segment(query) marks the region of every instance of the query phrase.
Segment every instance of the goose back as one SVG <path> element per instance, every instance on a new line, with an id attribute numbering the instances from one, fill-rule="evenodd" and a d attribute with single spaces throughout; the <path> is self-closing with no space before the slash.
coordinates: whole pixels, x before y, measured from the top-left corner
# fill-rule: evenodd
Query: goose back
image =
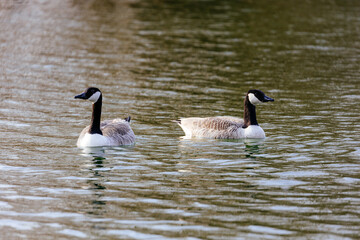
<path id="1" fill-rule="evenodd" d="M 205 138 L 238 138 L 239 133 L 237 129 L 241 129 L 244 123 L 244 119 L 228 116 L 216 116 L 218 117 L 198 118 L 195 117 L 191 118 L 184 118 L 180 119 L 178 123 L 185 133 L 186 138 L 196 137 Z"/>
<path id="2" fill-rule="evenodd" d="M 110 138 L 113 143 L 115 143 L 111 145 L 125 145 L 132 144 L 135 140 L 135 135 L 133 131 L 130 126 L 129 122 L 123 119 L 115 119 L 111 120 L 107 120 L 102 122 L 100 127 L 102 131 L 104 136 Z"/>

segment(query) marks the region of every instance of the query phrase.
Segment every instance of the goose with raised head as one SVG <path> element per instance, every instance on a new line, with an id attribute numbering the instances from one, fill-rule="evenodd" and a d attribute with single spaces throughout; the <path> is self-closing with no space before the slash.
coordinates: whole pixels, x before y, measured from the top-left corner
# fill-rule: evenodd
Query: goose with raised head
<path id="1" fill-rule="evenodd" d="M 110 146 L 129 145 L 135 143 L 135 135 L 133 131 L 130 126 L 130 117 L 123 119 L 116 119 L 103 121 L 101 122 L 102 94 L 98 88 L 93 87 L 89 87 L 84 92 L 80 94 L 75 96 L 75 99 L 79 99 L 88 100 L 93 103 L 93 108 L 92 115 L 91 124 L 83 129 L 78 139 L 77 144 L 78 147 L 87 147 L 106 146 Z"/>
<path id="2" fill-rule="evenodd" d="M 265 102 L 273 101 L 275 100 L 267 96 L 266 96 L 261 90 L 249 90 L 246 95 L 244 103 L 244 119 L 240 118 L 227 116 L 221 116 L 202 118 L 195 117 L 187 118 L 183 118 L 174 121 L 180 126 L 185 133 L 184 138 L 204 138 L 227 139 L 257 138 L 265 138 L 265 133 L 261 127 L 258 124 L 256 117 L 256 105 Z"/>

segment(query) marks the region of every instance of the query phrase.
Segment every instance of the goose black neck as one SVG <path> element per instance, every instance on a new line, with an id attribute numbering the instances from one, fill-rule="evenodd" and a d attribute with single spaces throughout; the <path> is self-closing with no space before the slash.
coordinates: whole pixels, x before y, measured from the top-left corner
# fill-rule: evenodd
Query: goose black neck
<path id="1" fill-rule="evenodd" d="M 102 100 L 102 96 L 100 95 L 99 99 L 94 103 L 93 104 L 92 118 L 90 127 L 89 132 L 91 134 L 98 134 L 102 135 L 102 132 L 100 128 L 101 116 Z"/>
<path id="2" fill-rule="evenodd" d="M 258 125 L 258 123 L 256 117 L 256 107 L 252 104 L 250 102 L 248 96 L 246 96 L 244 106 L 244 124 L 243 128 L 245 128 L 251 125 Z"/>

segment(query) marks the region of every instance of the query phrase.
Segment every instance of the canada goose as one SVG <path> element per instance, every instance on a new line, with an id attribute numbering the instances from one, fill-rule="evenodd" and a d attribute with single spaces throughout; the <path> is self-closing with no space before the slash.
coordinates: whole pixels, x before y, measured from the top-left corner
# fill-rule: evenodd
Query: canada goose
<path id="1" fill-rule="evenodd" d="M 98 88 L 93 87 L 89 87 L 81 94 L 75 96 L 75 99 L 81 99 L 88 100 L 93 102 L 93 108 L 92 115 L 91 124 L 83 129 L 78 139 L 77 144 L 78 147 L 84 147 L 107 146 L 113 146 L 126 145 L 133 144 L 135 140 L 135 136 L 133 131 L 130 126 L 130 116 L 124 119 L 116 119 L 103 121 L 101 122 L 102 94 Z"/>
<path id="2" fill-rule="evenodd" d="M 245 98 L 244 105 L 244 117 L 243 119 L 235 117 L 226 116 L 222 116 L 202 118 L 195 117 L 187 118 L 182 118 L 173 122 L 178 123 L 185 133 L 184 138 L 205 138 L 228 139 L 257 138 L 265 138 L 265 134 L 262 128 L 258 124 L 256 117 L 255 106 L 260 103 L 265 102 L 273 101 L 275 100 L 267 96 L 266 96 L 261 90 L 249 90 Z"/>

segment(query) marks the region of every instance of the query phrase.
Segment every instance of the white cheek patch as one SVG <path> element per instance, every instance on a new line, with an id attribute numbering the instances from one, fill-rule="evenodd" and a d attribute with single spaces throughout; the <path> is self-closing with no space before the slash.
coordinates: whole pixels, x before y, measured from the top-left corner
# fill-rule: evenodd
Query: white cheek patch
<path id="1" fill-rule="evenodd" d="M 87 99 L 90 101 L 95 103 L 95 101 L 96 103 L 99 98 L 101 94 L 100 92 L 98 92 L 94 93 L 90 98 Z"/>
<path id="2" fill-rule="evenodd" d="M 249 93 L 248 95 L 249 99 L 250 102 L 254 105 L 261 103 L 262 103 L 253 93 Z"/>

